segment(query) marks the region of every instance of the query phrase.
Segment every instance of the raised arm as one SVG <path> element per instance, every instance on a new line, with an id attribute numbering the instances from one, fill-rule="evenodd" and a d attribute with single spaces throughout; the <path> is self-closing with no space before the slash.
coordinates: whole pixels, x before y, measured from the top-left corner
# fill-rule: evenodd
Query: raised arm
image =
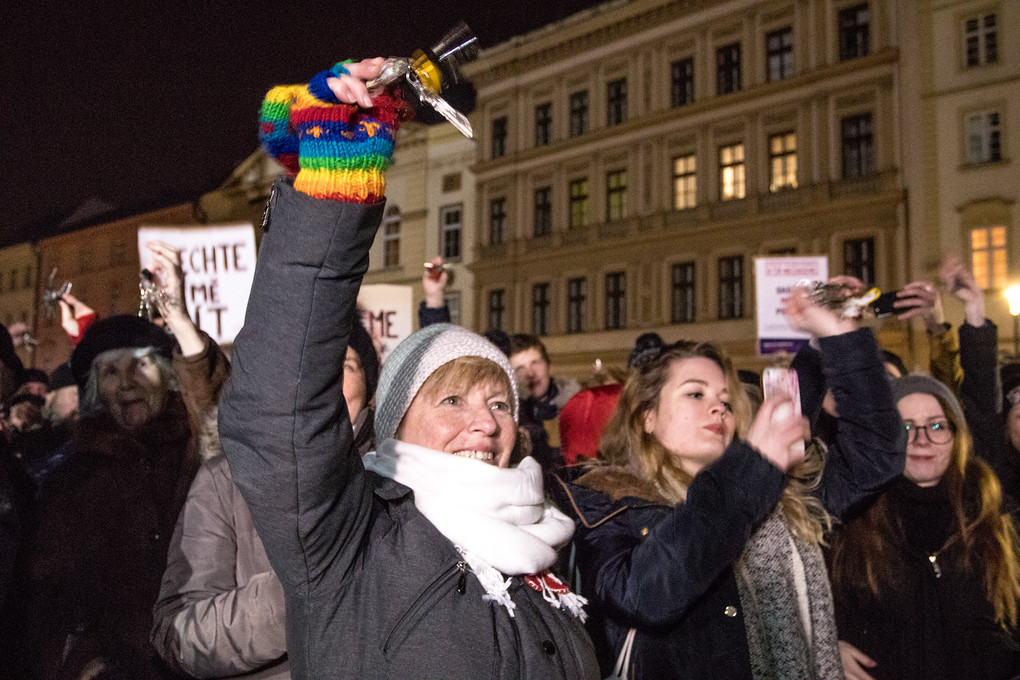
<path id="1" fill-rule="evenodd" d="M 344 104 L 368 97 L 362 82 L 378 73 L 381 60 L 338 66 L 315 77 L 306 87 L 293 89 L 285 129 L 297 129 L 300 171 L 293 184 L 281 181 L 274 187 L 244 326 L 234 344 L 232 374 L 221 400 L 219 421 L 221 436 L 234 479 L 244 496 L 273 566 L 290 597 L 310 597 L 327 566 L 341 574 L 355 559 L 367 520 L 371 493 L 353 439 L 340 379 L 350 329 L 357 321 L 355 302 L 368 262 L 368 252 L 383 214 L 384 171 L 389 163 L 400 103 L 385 94 L 376 97 L 370 110 Z"/>
<path id="2" fill-rule="evenodd" d="M 829 512 L 839 517 L 878 491 L 889 481 L 902 473 L 905 460 L 905 434 L 875 339 L 869 329 L 858 328 L 855 320 L 840 317 L 839 313 L 816 305 L 800 290 L 794 290 L 787 304 L 786 313 L 792 327 L 811 333 L 817 340 L 824 383 L 833 396 L 837 420 L 835 439 L 831 442 L 819 491 Z"/>

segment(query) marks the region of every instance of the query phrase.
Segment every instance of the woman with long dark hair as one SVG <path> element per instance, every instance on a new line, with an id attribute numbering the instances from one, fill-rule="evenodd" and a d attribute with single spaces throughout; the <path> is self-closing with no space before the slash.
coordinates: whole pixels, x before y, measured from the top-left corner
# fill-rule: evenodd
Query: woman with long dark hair
<path id="1" fill-rule="evenodd" d="M 862 514 L 838 529 L 832 537 L 831 576 L 847 678 L 1014 678 L 1020 671 L 1020 648 L 1016 630 L 1020 584 L 1017 535 L 1012 518 L 1003 512 L 1001 487 L 990 467 L 974 454 L 970 432 L 958 400 L 945 385 L 927 376 L 909 376 L 893 381 L 893 389 L 908 437 L 905 473 Z"/>

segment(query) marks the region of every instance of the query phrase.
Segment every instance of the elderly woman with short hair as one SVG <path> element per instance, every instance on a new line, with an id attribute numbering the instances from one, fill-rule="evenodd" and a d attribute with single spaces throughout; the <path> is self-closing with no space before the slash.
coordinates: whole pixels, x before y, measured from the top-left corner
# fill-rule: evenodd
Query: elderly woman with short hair
<path id="1" fill-rule="evenodd" d="M 342 356 L 356 317 L 356 299 L 383 211 L 384 174 L 403 105 L 387 92 L 370 98 L 363 82 L 380 72 L 381 59 L 336 65 L 304 86 L 274 88 L 263 108 L 262 137 L 270 152 L 290 161 L 296 179 L 275 186 L 245 324 L 234 345 L 234 373 L 221 402 L 220 431 L 235 482 L 241 490 L 286 596 L 288 657 L 295 678 L 598 678 L 594 651 L 582 625 L 582 601 L 546 571 L 572 532 L 572 523 L 544 500 L 540 467 L 531 458 L 508 468 L 516 447 L 518 399 L 509 364 L 498 348 L 472 332 L 445 324 L 430 326 L 403 341 L 385 361 L 376 394 L 378 450 L 361 458 L 356 450 L 341 393 Z"/>

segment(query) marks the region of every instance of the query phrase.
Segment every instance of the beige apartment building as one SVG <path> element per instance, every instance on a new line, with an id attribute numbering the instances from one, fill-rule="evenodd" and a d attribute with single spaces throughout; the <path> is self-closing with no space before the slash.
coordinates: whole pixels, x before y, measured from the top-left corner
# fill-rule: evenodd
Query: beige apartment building
<path id="1" fill-rule="evenodd" d="M 364 280 L 366 284 L 386 283 L 413 286 L 415 305 L 423 298 L 421 283 L 424 263 L 439 254 L 449 263 L 451 274 L 445 297 L 454 322 L 473 328 L 477 312 L 473 271 L 469 266 L 477 249 L 478 225 L 474 174 L 469 170 L 476 158 L 476 142 L 465 137 L 451 125 L 426 126 L 412 123 L 402 127 L 398 134 L 392 165 L 386 175 L 387 204 L 382 225 L 370 252 L 370 268 Z"/>
<path id="2" fill-rule="evenodd" d="M 987 313 L 1000 328 L 1000 346 L 1012 354 L 1014 347 L 1014 328 L 1002 290 L 1020 282 L 1020 207 L 1020 178 L 1010 160 L 1020 141 L 1020 3 L 1010 1 L 932 0 L 902 3 L 905 12 L 901 20 L 902 123 L 904 142 L 903 181 L 908 190 L 908 223 L 904 268 L 916 279 L 935 268 L 942 253 L 956 253 L 969 260 L 979 282 L 986 288 Z M 950 317 L 961 318 L 958 305 L 949 308 Z"/>
<path id="3" fill-rule="evenodd" d="M 54 284 L 59 287 L 64 281 L 72 283 L 72 294 L 94 310 L 100 318 L 118 314 L 136 314 L 139 306 L 139 277 L 140 263 L 137 240 L 138 228 L 142 226 L 196 224 L 192 203 L 187 203 L 162 209 L 130 216 L 42 239 L 36 244 L 41 269 L 47 276 L 55 269 Z M 42 303 L 42 290 L 35 300 L 36 333 L 39 343 L 36 349 L 35 365 L 49 372 L 68 359 L 74 346 L 61 325 L 59 310 L 50 310 Z"/>
<path id="4" fill-rule="evenodd" d="M 741 366 L 761 366 L 756 354 L 753 257 L 765 255 L 828 255 L 831 273 L 850 273 L 887 291 L 929 273 L 943 250 L 1000 263 L 1003 253 L 979 250 L 980 228 L 990 243 L 1010 243 L 1006 261 L 1016 263 L 1014 215 L 1018 181 L 1009 179 L 1007 129 L 1015 137 L 1017 69 L 1015 3 L 860 0 L 737 0 L 723 1 L 632 0 L 608 3 L 487 50 L 469 68 L 478 90 L 478 107 L 472 118 L 478 140 L 474 167 L 478 246 L 473 264 L 476 312 L 466 325 L 541 334 L 562 371 L 583 375 L 596 358 L 621 364 L 638 334 L 654 330 L 667 339 L 720 340 Z M 908 364 L 924 362 L 916 330 L 898 321 L 884 321 L 882 343 L 906 355 Z M 976 15 L 980 27 L 977 67 L 966 63 L 974 49 L 969 26 Z M 995 55 L 987 45 L 1004 30 Z M 998 281 L 990 286 L 989 300 L 998 300 Z"/>
<path id="5" fill-rule="evenodd" d="M 23 323 L 31 331 L 34 324 L 34 313 L 38 275 L 38 260 L 35 247 L 30 243 L 22 243 L 0 249 L 0 321 L 8 328 L 18 323 Z M 34 346 L 24 344 L 17 348 L 17 353 L 25 366 L 34 366 Z"/>

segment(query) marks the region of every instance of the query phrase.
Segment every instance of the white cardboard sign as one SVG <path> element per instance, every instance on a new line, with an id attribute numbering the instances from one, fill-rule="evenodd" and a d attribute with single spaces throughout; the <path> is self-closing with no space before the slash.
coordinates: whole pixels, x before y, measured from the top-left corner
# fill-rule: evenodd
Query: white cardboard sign
<path id="1" fill-rule="evenodd" d="M 397 345 L 413 332 L 413 293 L 412 286 L 384 284 L 362 285 L 358 298 L 358 306 L 362 323 L 373 339 L 383 362 Z"/>
<path id="2" fill-rule="evenodd" d="M 152 254 L 144 244 L 156 240 L 163 241 L 180 250 L 185 278 L 185 298 L 189 314 L 199 328 L 207 333 L 220 345 L 231 344 L 242 327 L 255 269 L 256 253 L 253 225 L 247 224 L 169 227 L 162 226 L 142 227 L 138 229 L 138 244 L 141 267 L 152 269 Z"/>
<path id="3" fill-rule="evenodd" d="M 763 355 L 781 351 L 795 352 L 810 339 L 810 335 L 792 330 L 782 312 L 787 297 L 794 286 L 803 280 L 824 281 L 828 280 L 828 260 L 826 256 L 785 256 L 781 257 L 755 257 L 757 328 L 759 354 Z"/>

